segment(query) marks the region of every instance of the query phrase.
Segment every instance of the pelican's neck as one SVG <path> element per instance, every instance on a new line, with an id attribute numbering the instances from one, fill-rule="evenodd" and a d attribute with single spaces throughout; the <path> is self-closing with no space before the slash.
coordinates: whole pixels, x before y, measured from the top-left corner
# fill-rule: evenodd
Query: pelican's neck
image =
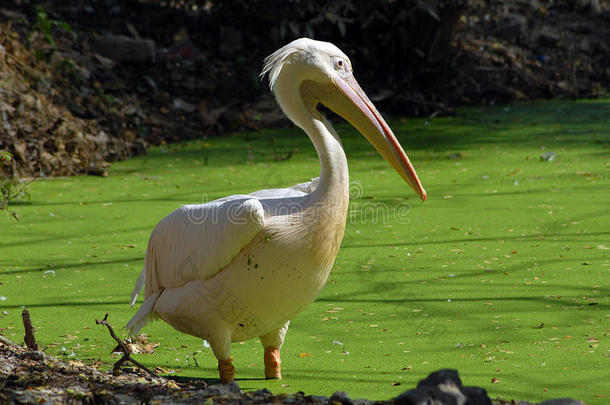
<path id="1" fill-rule="evenodd" d="M 312 194 L 315 200 L 334 200 L 338 199 L 347 202 L 349 195 L 349 176 L 346 156 L 338 136 L 330 124 L 315 107 L 315 101 L 303 100 L 298 87 L 299 83 L 284 78 L 281 74 L 274 86 L 274 93 L 279 104 L 290 120 L 305 131 L 312 141 L 320 160 L 320 174 L 319 183 L 316 189 Z"/>
<path id="2" fill-rule="evenodd" d="M 349 193 L 349 175 L 347 161 L 342 145 L 334 129 L 330 124 L 320 113 L 316 111 L 318 116 L 312 120 L 310 128 L 304 129 L 312 141 L 319 157 L 320 161 L 320 177 L 319 184 L 315 191 L 319 196 L 340 197 L 346 197 Z"/>

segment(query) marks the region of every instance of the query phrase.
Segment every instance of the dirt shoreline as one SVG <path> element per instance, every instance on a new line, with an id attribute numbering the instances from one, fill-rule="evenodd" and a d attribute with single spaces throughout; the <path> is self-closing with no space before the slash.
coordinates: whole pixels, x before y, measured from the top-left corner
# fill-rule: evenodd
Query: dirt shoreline
<path id="1" fill-rule="evenodd" d="M 144 403 L 167 404 L 273 404 L 344 405 L 420 405 L 426 403 L 440 405 L 532 405 L 527 402 L 512 400 L 490 400 L 484 389 L 476 387 L 464 387 L 454 370 L 441 370 L 438 375 L 431 374 L 426 380 L 421 380 L 417 388 L 406 391 L 398 397 L 385 401 L 371 401 L 363 399 L 351 399 L 342 389 L 349 391 L 348 387 L 342 387 L 329 398 L 324 396 L 313 396 L 300 392 L 292 394 L 274 394 L 266 389 L 248 392 L 241 391 L 238 384 L 208 384 L 200 379 L 187 379 L 155 378 L 137 369 L 129 368 L 119 376 L 115 376 L 98 368 L 86 365 L 79 361 L 66 361 L 45 354 L 41 351 L 30 351 L 23 347 L 13 344 L 0 335 L 0 402 L 7 404 L 29 404 L 52 403 L 79 404 L 127 404 Z M 585 402 L 569 399 L 556 399 L 542 402 L 538 405 L 583 405 Z M 447 386 L 455 387 L 448 390 Z"/>

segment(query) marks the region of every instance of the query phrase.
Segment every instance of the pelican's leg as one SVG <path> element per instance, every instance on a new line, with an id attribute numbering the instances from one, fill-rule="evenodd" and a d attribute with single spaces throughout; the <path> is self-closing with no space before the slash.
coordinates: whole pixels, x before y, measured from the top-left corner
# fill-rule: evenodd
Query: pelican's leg
<path id="1" fill-rule="evenodd" d="M 235 372 L 230 355 L 231 335 L 228 329 L 223 333 L 218 333 L 213 337 L 207 339 L 212 349 L 214 354 L 218 361 L 218 369 L 221 383 L 225 384 L 234 381 L 234 376 Z"/>
<path id="2" fill-rule="evenodd" d="M 264 348 L 265 377 L 269 379 L 281 379 L 281 363 L 280 350 L 283 344 L 290 321 L 287 321 L 283 326 L 267 334 L 260 337 L 261 342 Z"/>
<path id="3" fill-rule="evenodd" d="M 223 360 L 218 359 L 218 367 L 220 379 L 221 383 L 226 384 L 234 381 L 234 376 L 235 370 L 232 364 L 232 360 L 230 358 Z"/>

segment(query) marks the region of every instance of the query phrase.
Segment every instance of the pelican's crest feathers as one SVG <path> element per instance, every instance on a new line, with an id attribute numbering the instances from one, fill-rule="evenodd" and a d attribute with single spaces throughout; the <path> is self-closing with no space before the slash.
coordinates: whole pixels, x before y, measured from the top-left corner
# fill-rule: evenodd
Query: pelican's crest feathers
<path id="1" fill-rule="evenodd" d="M 320 54 L 337 56 L 342 58 L 349 62 L 349 58 L 338 48 L 333 44 L 328 42 L 315 40 L 308 38 L 299 38 L 284 46 L 265 58 L 264 62 L 263 69 L 260 75 L 261 79 L 268 74 L 270 88 L 272 91 L 275 83 L 284 65 L 292 55 L 299 54 L 307 59 L 311 62 L 319 62 L 319 58 Z"/>
<path id="2" fill-rule="evenodd" d="M 294 41 L 281 48 L 271 54 L 264 59 L 264 64 L 262 72 L 259 74 L 262 80 L 268 73 L 269 85 L 270 89 L 273 90 L 274 83 L 279 75 L 282 66 L 287 57 L 292 54 L 300 50 L 294 46 Z"/>
<path id="3" fill-rule="evenodd" d="M 292 55 L 298 53 L 306 53 L 310 54 L 318 50 L 337 52 L 341 55 L 341 51 L 332 44 L 326 42 L 314 40 L 309 38 L 299 38 L 284 46 L 265 58 L 263 69 L 260 75 L 261 79 L 268 73 L 270 88 L 272 91 L 275 83 L 286 60 Z"/>

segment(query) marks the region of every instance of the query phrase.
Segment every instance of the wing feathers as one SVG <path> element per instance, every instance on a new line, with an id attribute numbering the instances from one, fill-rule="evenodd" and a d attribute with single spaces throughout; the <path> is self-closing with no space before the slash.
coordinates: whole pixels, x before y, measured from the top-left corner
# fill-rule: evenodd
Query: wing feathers
<path id="1" fill-rule="evenodd" d="M 154 314 L 153 309 L 156 302 L 158 298 L 162 291 L 160 291 L 152 294 L 147 297 L 131 320 L 127 323 L 126 328 L 130 335 L 136 335 L 140 329 L 148 323 L 153 320 Z"/>
<path id="2" fill-rule="evenodd" d="M 143 287 L 146 280 L 146 267 L 143 267 L 139 275 L 133 290 L 132 291 L 130 299 L 130 305 L 134 307 L 136 300 L 139 293 Z"/>
<path id="3" fill-rule="evenodd" d="M 147 270 L 146 296 L 163 288 L 175 288 L 193 280 L 208 280 L 229 264 L 242 248 L 246 246 L 264 226 L 265 215 L 263 207 L 257 199 L 252 197 L 197 205 L 187 205 L 171 213 L 160 222 L 152 233 L 149 243 L 145 266 Z"/>

